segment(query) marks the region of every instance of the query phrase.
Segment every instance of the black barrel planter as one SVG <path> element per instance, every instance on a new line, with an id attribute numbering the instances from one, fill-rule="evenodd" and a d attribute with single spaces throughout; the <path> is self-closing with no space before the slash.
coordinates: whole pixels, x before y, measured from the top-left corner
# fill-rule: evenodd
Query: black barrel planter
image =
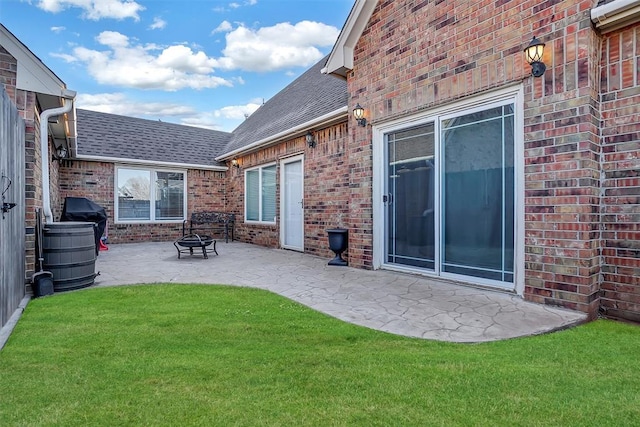
<path id="1" fill-rule="evenodd" d="M 327 230 L 329 242 L 329 246 L 331 250 L 335 253 L 335 258 L 330 261 L 327 265 L 338 266 L 347 266 L 348 262 L 342 258 L 342 254 L 348 247 L 348 229 L 337 228 L 335 229 L 329 229 Z"/>
<path id="2" fill-rule="evenodd" d="M 90 286 L 94 283 L 95 275 L 96 247 L 94 229 L 94 224 L 89 222 L 61 222 L 45 224 L 43 241 L 44 269 L 53 273 L 53 291 L 57 292 L 83 288 Z"/>

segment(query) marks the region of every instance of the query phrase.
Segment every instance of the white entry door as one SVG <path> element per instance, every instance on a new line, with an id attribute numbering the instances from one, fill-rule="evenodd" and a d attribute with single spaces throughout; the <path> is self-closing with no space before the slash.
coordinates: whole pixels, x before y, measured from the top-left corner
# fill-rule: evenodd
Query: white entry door
<path id="1" fill-rule="evenodd" d="M 281 243 L 282 247 L 293 250 L 304 251 L 304 197 L 303 190 L 304 186 L 303 177 L 303 160 L 302 156 L 297 156 L 289 159 L 283 160 L 281 166 Z"/>

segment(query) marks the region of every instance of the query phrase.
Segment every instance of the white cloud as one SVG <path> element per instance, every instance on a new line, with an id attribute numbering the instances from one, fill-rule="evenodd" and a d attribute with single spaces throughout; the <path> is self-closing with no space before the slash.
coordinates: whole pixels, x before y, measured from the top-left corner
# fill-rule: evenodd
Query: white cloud
<path id="1" fill-rule="evenodd" d="M 54 26 L 50 28 L 51 31 L 57 34 L 62 32 L 66 30 L 66 27 L 62 26 Z"/>
<path id="2" fill-rule="evenodd" d="M 70 8 L 79 8 L 83 10 L 82 17 L 92 20 L 99 20 L 103 18 L 109 18 L 121 20 L 131 18 L 137 21 L 140 19 L 138 13 L 146 8 L 132 0 L 39 0 L 36 5 L 41 9 L 53 13 L 57 13 Z"/>
<path id="3" fill-rule="evenodd" d="M 241 69 L 251 71 L 270 71 L 292 67 L 309 66 L 321 59 L 323 55 L 317 47 L 332 46 L 337 38 L 339 32 L 337 28 L 322 23 L 310 21 L 302 21 L 294 25 L 287 23 L 280 23 L 270 27 L 265 27 L 254 30 L 241 25 L 236 29 L 226 34 L 226 46 L 223 51 L 224 57 L 218 59 L 218 66 L 227 69 Z"/>
<path id="4" fill-rule="evenodd" d="M 215 130 L 223 130 L 217 119 L 210 113 L 200 113 L 187 117 L 181 119 L 179 124 L 204 128 Z"/>
<path id="5" fill-rule="evenodd" d="M 129 38 L 121 33 L 110 31 L 104 31 L 97 36 L 97 41 L 109 49 L 99 51 L 86 48 L 81 46 L 74 48 L 72 58 L 62 58 L 68 61 L 72 59 L 85 64 L 88 72 L 98 83 L 126 87 L 172 91 L 188 88 L 195 89 L 214 88 L 220 86 L 232 86 L 232 81 L 212 75 L 216 61 L 201 51 L 195 52 L 189 47 L 182 45 L 173 45 L 162 49 L 153 44 L 147 45 L 133 44 Z"/>
<path id="6" fill-rule="evenodd" d="M 67 54 L 55 53 L 51 53 L 50 56 L 61 59 L 68 63 L 72 63 L 77 61 L 77 59 L 75 56 Z"/>
<path id="7" fill-rule="evenodd" d="M 126 95 L 122 93 L 102 93 L 98 94 L 78 94 L 77 99 L 77 107 L 83 109 L 121 115 L 155 119 L 159 117 L 180 117 L 193 115 L 198 113 L 192 108 L 184 105 L 162 102 L 139 102 L 128 99 Z"/>
<path id="8" fill-rule="evenodd" d="M 167 22 L 162 19 L 158 17 L 155 17 L 154 20 L 153 25 L 152 23 L 149 27 L 149 29 L 153 30 L 158 29 L 163 29 L 166 27 L 167 23 Z"/>
<path id="9" fill-rule="evenodd" d="M 123 93 L 101 93 L 97 94 L 77 94 L 77 108 L 153 120 L 161 120 L 174 123 L 217 130 L 231 131 L 245 119 L 245 114 L 249 115 L 259 108 L 261 100 L 252 100 L 245 105 L 224 107 L 218 110 L 201 112 L 185 105 L 163 102 L 142 102 L 133 100 Z"/>
<path id="10" fill-rule="evenodd" d="M 215 117 L 221 117 L 226 119 L 237 120 L 243 120 L 254 112 L 260 107 L 261 103 L 255 100 L 245 105 L 227 106 L 222 108 L 214 111 Z"/>
<path id="11" fill-rule="evenodd" d="M 218 25 L 218 27 L 213 30 L 212 33 L 227 32 L 231 31 L 232 29 L 232 24 L 226 20 L 224 21 Z"/>
<path id="12" fill-rule="evenodd" d="M 256 0 L 246 0 L 242 3 L 236 2 L 231 2 L 226 6 L 228 7 L 220 6 L 214 7 L 212 10 L 219 13 L 226 12 L 230 10 L 234 10 L 239 8 L 243 6 L 252 6 L 257 4 L 259 2 Z"/>

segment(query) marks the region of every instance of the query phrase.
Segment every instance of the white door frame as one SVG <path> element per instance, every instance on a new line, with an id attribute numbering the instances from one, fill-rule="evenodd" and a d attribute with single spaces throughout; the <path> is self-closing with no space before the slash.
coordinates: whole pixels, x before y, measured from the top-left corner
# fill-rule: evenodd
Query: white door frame
<path id="1" fill-rule="evenodd" d="M 280 244 L 282 248 L 304 252 L 304 227 L 305 223 L 304 206 L 304 155 L 298 155 L 281 160 L 280 165 Z M 285 236 L 287 224 L 286 221 L 285 208 L 287 201 L 285 195 L 285 164 L 294 163 L 299 161 L 301 165 L 301 190 L 302 200 L 299 202 L 302 203 L 302 220 L 299 232 L 302 239 L 302 243 L 300 247 L 288 245 L 285 244 Z"/>

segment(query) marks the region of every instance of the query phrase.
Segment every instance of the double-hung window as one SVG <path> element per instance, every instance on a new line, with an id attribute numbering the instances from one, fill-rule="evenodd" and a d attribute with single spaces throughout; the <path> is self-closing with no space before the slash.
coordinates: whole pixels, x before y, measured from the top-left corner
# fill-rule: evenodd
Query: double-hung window
<path id="1" fill-rule="evenodd" d="M 116 195 L 115 199 L 116 213 L 116 222 L 146 222 L 181 221 L 185 219 L 186 203 L 186 175 L 185 171 L 159 170 L 130 167 L 118 167 L 116 171 Z"/>
<path id="2" fill-rule="evenodd" d="M 276 222 L 276 165 L 270 165 L 268 166 L 263 166 L 245 171 L 245 221 L 256 222 L 262 222 L 272 224 Z"/>

